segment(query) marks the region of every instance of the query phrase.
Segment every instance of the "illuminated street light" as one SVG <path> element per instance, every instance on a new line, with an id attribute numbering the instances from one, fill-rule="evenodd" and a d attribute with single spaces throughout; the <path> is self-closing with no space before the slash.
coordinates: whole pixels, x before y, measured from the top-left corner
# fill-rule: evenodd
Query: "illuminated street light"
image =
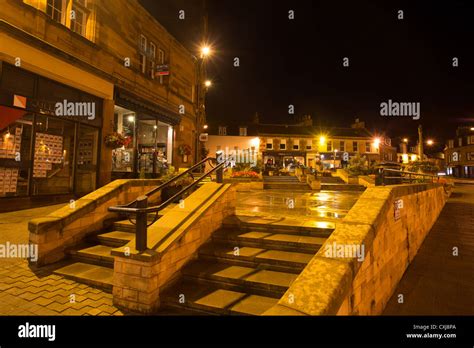
<path id="1" fill-rule="evenodd" d="M 319 141 L 320 145 L 324 145 L 326 142 L 326 137 L 324 136 L 320 136 Z"/>
<path id="2" fill-rule="evenodd" d="M 207 124 L 203 126 L 203 129 L 208 129 L 208 125 Z"/>
<path id="3" fill-rule="evenodd" d="M 403 142 L 408 143 L 408 138 L 405 138 L 404 137 Z"/>
<path id="4" fill-rule="evenodd" d="M 375 138 L 373 142 L 374 147 L 377 149 L 379 148 L 380 144 L 380 138 Z"/>
<path id="5" fill-rule="evenodd" d="M 426 141 L 428 142 L 426 142 L 428 146 L 432 146 L 434 143 L 434 141 L 430 139 L 428 140 Z"/>
<path id="6" fill-rule="evenodd" d="M 205 84 L 206 87 L 210 87 L 212 84 L 213 83 L 209 80 L 206 80 L 204 84 Z"/>
<path id="7" fill-rule="evenodd" d="M 210 55 L 211 53 L 211 48 L 209 46 L 205 45 L 201 47 L 201 57 L 204 58 Z"/>

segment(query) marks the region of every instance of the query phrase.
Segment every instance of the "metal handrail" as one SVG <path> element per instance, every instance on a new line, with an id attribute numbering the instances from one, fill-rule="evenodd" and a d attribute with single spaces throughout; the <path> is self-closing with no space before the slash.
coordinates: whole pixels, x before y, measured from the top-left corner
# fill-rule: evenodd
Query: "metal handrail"
<path id="1" fill-rule="evenodd" d="M 145 193 L 145 196 L 149 197 L 169 185 L 173 182 L 183 177 L 189 173 L 194 180 L 194 177 L 191 172 L 204 164 L 208 161 L 212 161 L 216 159 L 209 156 L 198 163 L 189 168 L 185 171 L 181 173 L 162 184 Z M 116 207 L 132 207 L 135 203 L 136 205 L 137 200 L 135 198 L 135 200 L 127 204 L 123 205 L 119 205 Z"/>
<path id="2" fill-rule="evenodd" d="M 413 181 L 411 180 L 416 180 L 416 178 L 412 178 L 412 176 L 425 178 L 426 177 L 432 178 L 431 182 L 432 182 L 436 181 L 432 179 L 438 179 L 436 180 L 439 182 L 440 177 L 437 175 L 421 173 L 412 172 L 408 171 L 396 170 L 398 169 L 381 168 L 379 174 L 381 178 L 382 185 L 385 185 L 385 179 L 395 179 Z M 389 176 L 385 175 L 386 172 L 391 173 L 396 173 L 401 174 L 398 176 Z M 408 175 L 408 178 L 405 176 Z"/>
<path id="3" fill-rule="evenodd" d="M 226 162 L 221 162 L 206 173 L 205 173 L 192 183 L 159 205 L 148 207 L 148 196 L 144 195 L 139 197 L 134 201 L 136 205 L 135 207 L 130 207 L 129 205 L 123 206 L 117 206 L 109 207 L 107 211 L 136 215 L 136 226 L 135 230 L 136 236 L 136 249 L 141 252 L 147 249 L 147 228 L 149 225 L 147 219 L 147 214 L 152 213 L 157 213 L 166 207 L 194 187 L 206 177 L 215 172 L 217 177 L 216 181 L 219 183 L 223 183 L 223 168 L 229 164 Z M 206 160 L 217 160 L 213 158 L 208 158 L 200 162 L 201 166 Z M 198 164 L 187 170 L 188 171 L 197 166 Z M 156 216 L 155 218 L 152 223 L 156 221 Z"/>

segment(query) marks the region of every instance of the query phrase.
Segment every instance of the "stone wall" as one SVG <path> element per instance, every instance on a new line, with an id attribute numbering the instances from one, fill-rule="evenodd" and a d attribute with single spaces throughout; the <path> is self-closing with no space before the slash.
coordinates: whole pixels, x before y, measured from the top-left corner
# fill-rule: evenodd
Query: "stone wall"
<path id="1" fill-rule="evenodd" d="M 307 266 L 280 300 L 278 304 L 265 313 L 269 315 L 377 315 L 381 314 L 406 269 L 415 256 L 424 239 L 437 219 L 446 201 L 447 197 L 443 186 L 438 184 L 411 184 L 375 187 L 367 189 Z M 360 254 L 350 253 L 359 250 Z"/>
<path id="2" fill-rule="evenodd" d="M 28 225 L 30 243 L 37 244 L 39 254 L 36 265 L 41 266 L 61 260 L 65 255 L 65 249 L 73 246 L 80 242 L 86 235 L 101 230 L 108 222 L 117 217 L 117 213 L 112 213 L 107 210 L 110 206 L 125 204 L 130 202 L 160 184 L 161 180 L 152 180 L 126 179 L 124 180 L 116 180 L 97 190 L 77 200 L 72 202 L 44 217 L 31 220 Z M 151 197 L 151 202 L 159 200 L 161 196 L 157 193 Z"/>
<path id="3" fill-rule="evenodd" d="M 157 310 L 160 305 L 160 293 L 178 277 L 183 266 L 195 257 L 197 250 L 211 237 L 212 233 L 221 227 L 224 219 L 229 216 L 235 214 L 236 190 L 232 185 L 228 184 L 207 183 L 184 200 L 184 205 L 178 205 L 169 211 L 154 224 L 148 228 L 148 250 L 140 254 L 135 248 L 135 240 L 122 247 L 114 249 L 111 254 L 115 256 L 114 266 L 113 299 L 115 305 L 130 311 L 148 314 Z"/>

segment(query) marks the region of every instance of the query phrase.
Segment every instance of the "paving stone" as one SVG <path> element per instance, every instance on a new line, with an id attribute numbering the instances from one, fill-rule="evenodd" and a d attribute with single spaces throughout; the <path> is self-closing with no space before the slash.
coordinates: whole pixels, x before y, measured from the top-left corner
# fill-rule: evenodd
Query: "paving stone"
<path id="1" fill-rule="evenodd" d="M 270 284 L 285 287 L 289 287 L 294 280 L 295 280 L 298 275 L 289 273 L 269 271 L 265 270 L 261 270 L 245 278 L 246 281 L 259 282 L 257 283 Z"/>
<path id="2" fill-rule="evenodd" d="M 261 315 L 267 310 L 278 303 L 278 299 L 255 295 L 251 295 L 246 297 L 233 306 L 231 308 L 232 312 L 235 312 L 243 314 L 256 315 Z"/>
<path id="3" fill-rule="evenodd" d="M 211 307 L 220 308 L 225 308 L 231 304 L 235 302 L 245 296 L 245 294 L 239 292 L 224 290 L 217 290 L 205 296 L 195 302 L 195 303 Z"/>

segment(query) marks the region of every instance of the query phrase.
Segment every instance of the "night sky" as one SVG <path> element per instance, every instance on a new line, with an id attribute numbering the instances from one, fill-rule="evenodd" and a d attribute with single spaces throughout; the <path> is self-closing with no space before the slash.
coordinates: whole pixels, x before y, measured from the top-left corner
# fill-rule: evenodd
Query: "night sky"
<path id="1" fill-rule="evenodd" d="M 423 124 L 426 137 L 433 137 L 441 150 L 446 139 L 452 137 L 458 125 L 474 125 L 474 1 L 334 1 L 208 0 L 209 26 L 209 39 L 216 52 L 208 64 L 209 77 L 215 82 L 207 97 L 208 122 L 216 124 L 246 124 L 257 110 L 263 122 L 292 123 L 297 115 L 312 114 L 315 125 L 349 126 L 356 117 L 366 122 L 368 129 L 385 132 L 397 142 L 396 136 L 415 139 L 417 124 Z M 139 0 L 178 39 L 191 50 L 196 50 L 201 39 L 199 34 L 201 7 L 201 0 Z M 418 122 L 407 117 L 380 117 L 380 103 L 389 100 L 403 102 L 421 102 L 421 117 Z M 178 20 L 179 9 L 186 10 L 186 21 Z M 233 57 L 240 57 L 240 68 L 233 67 Z M 288 115 L 288 104 L 295 105 L 295 115 Z M 295 20 L 288 20 L 288 10 L 295 10 Z M 452 57 L 459 57 L 459 67 L 452 67 Z M 343 67 L 343 57 L 349 57 L 350 67 Z M 404 10 L 404 20 L 398 20 L 398 10 Z"/>

